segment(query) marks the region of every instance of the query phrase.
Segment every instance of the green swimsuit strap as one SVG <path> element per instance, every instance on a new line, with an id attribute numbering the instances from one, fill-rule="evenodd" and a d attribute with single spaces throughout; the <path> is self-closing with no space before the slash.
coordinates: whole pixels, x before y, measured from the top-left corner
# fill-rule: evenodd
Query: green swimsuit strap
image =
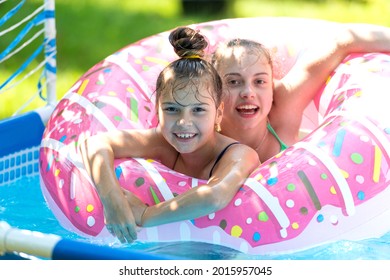
<path id="1" fill-rule="evenodd" d="M 280 145 L 280 151 L 283 151 L 288 148 L 288 147 L 279 137 L 268 121 L 267 123 L 267 127 L 270 132 L 278 141 Z"/>

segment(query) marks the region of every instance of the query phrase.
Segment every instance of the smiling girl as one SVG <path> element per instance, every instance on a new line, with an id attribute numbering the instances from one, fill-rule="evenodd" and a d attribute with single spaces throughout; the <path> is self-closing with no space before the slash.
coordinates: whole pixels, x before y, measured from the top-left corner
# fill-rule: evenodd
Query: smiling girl
<path id="1" fill-rule="evenodd" d="M 318 92 L 332 72 L 343 60 L 349 53 L 390 52 L 390 28 L 376 25 L 355 23 L 349 24 L 336 23 L 330 25 L 326 33 L 321 32 L 318 38 L 309 38 L 312 42 L 285 76 L 279 80 L 274 78 L 272 57 L 268 49 L 263 45 L 253 40 L 241 39 L 233 39 L 224 44 L 221 44 L 213 54 L 212 63 L 222 78 L 224 85 L 224 114 L 221 124 L 221 133 L 251 147 L 257 151 L 262 163 L 299 140 L 299 132 L 304 110 Z"/>
<path id="2" fill-rule="evenodd" d="M 182 27 L 171 32 L 169 39 L 175 51 L 180 58 L 167 66 L 159 75 L 156 86 L 156 101 L 159 123 L 156 128 L 145 130 L 121 130 L 99 134 L 88 139 L 81 146 L 81 151 L 86 168 L 96 187 L 104 207 L 105 222 L 108 230 L 122 242 L 131 242 L 136 239 L 136 226 L 154 226 L 175 221 L 193 219 L 220 210 L 228 204 L 249 175 L 260 164 L 256 151 L 228 137 L 218 133 L 223 114 L 222 89 L 222 82 L 219 75 L 210 63 L 202 59 L 207 43 L 202 35 L 190 28 Z M 170 168 L 186 175 L 207 180 L 206 184 L 195 187 L 189 191 L 170 200 L 148 207 L 142 203 L 132 194 L 121 189 L 114 173 L 114 158 L 139 157 L 155 159 Z"/>

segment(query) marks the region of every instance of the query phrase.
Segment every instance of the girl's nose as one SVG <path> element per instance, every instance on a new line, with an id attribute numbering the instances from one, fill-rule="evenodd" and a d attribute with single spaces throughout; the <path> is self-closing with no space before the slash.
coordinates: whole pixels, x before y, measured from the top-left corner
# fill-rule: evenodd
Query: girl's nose
<path id="1" fill-rule="evenodd" d="M 245 99 L 249 99 L 254 97 L 255 96 L 254 92 L 251 87 L 250 85 L 244 87 L 243 88 L 240 92 L 240 97 Z"/>
<path id="2" fill-rule="evenodd" d="M 190 116 L 186 115 L 188 114 L 184 114 L 178 119 L 177 124 L 177 125 L 182 126 L 188 126 L 192 125 L 192 121 L 190 117 Z"/>

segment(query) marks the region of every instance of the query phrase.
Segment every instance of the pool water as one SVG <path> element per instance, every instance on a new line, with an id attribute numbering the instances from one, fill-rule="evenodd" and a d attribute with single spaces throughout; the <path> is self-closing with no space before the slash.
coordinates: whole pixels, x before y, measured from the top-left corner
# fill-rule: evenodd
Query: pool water
<path id="1" fill-rule="evenodd" d="M 119 243 L 109 244 L 109 246 L 123 248 L 129 248 L 176 258 L 189 258 L 198 260 L 213 259 L 243 259 L 276 260 L 388 260 L 390 259 L 390 232 L 380 238 L 360 241 L 342 241 L 320 246 L 307 250 L 290 254 L 268 255 L 249 255 L 221 246 L 209 244 L 193 242 L 180 242 L 146 243 L 136 242 L 129 245 L 124 245 Z M 0 220 L 4 220 L 12 226 L 17 228 L 55 234 L 65 238 L 95 243 L 98 241 L 91 239 L 86 239 L 64 229 L 58 222 L 50 210 L 47 206 L 40 189 L 38 176 L 28 178 L 19 180 L 15 183 L 0 187 Z"/>

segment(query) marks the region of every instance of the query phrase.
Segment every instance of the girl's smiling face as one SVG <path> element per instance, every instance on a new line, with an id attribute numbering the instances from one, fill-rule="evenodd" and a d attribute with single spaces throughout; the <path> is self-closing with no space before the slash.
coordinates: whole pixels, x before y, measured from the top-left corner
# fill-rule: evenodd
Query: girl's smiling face
<path id="1" fill-rule="evenodd" d="M 254 128 L 267 117 L 272 105 L 273 99 L 273 84 L 272 67 L 266 58 L 257 53 L 249 52 L 245 47 L 236 47 L 231 49 L 225 54 L 223 59 L 219 63 L 218 70 L 224 85 L 224 117 L 222 123 L 222 129 L 231 129 L 235 127 L 240 127 L 246 129 Z"/>
<path id="2" fill-rule="evenodd" d="M 214 141 L 215 137 L 215 124 L 221 122 L 223 105 L 222 104 L 217 108 L 210 92 L 208 85 L 200 82 L 197 84 L 191 81 L 183 88 L 177 89 L 173 92 L 167 92 L 160 97 L 158 111 L 161 131 L 164 137 L 179 153 L 189 153 L 193 152 L 202 146 Z"/>

